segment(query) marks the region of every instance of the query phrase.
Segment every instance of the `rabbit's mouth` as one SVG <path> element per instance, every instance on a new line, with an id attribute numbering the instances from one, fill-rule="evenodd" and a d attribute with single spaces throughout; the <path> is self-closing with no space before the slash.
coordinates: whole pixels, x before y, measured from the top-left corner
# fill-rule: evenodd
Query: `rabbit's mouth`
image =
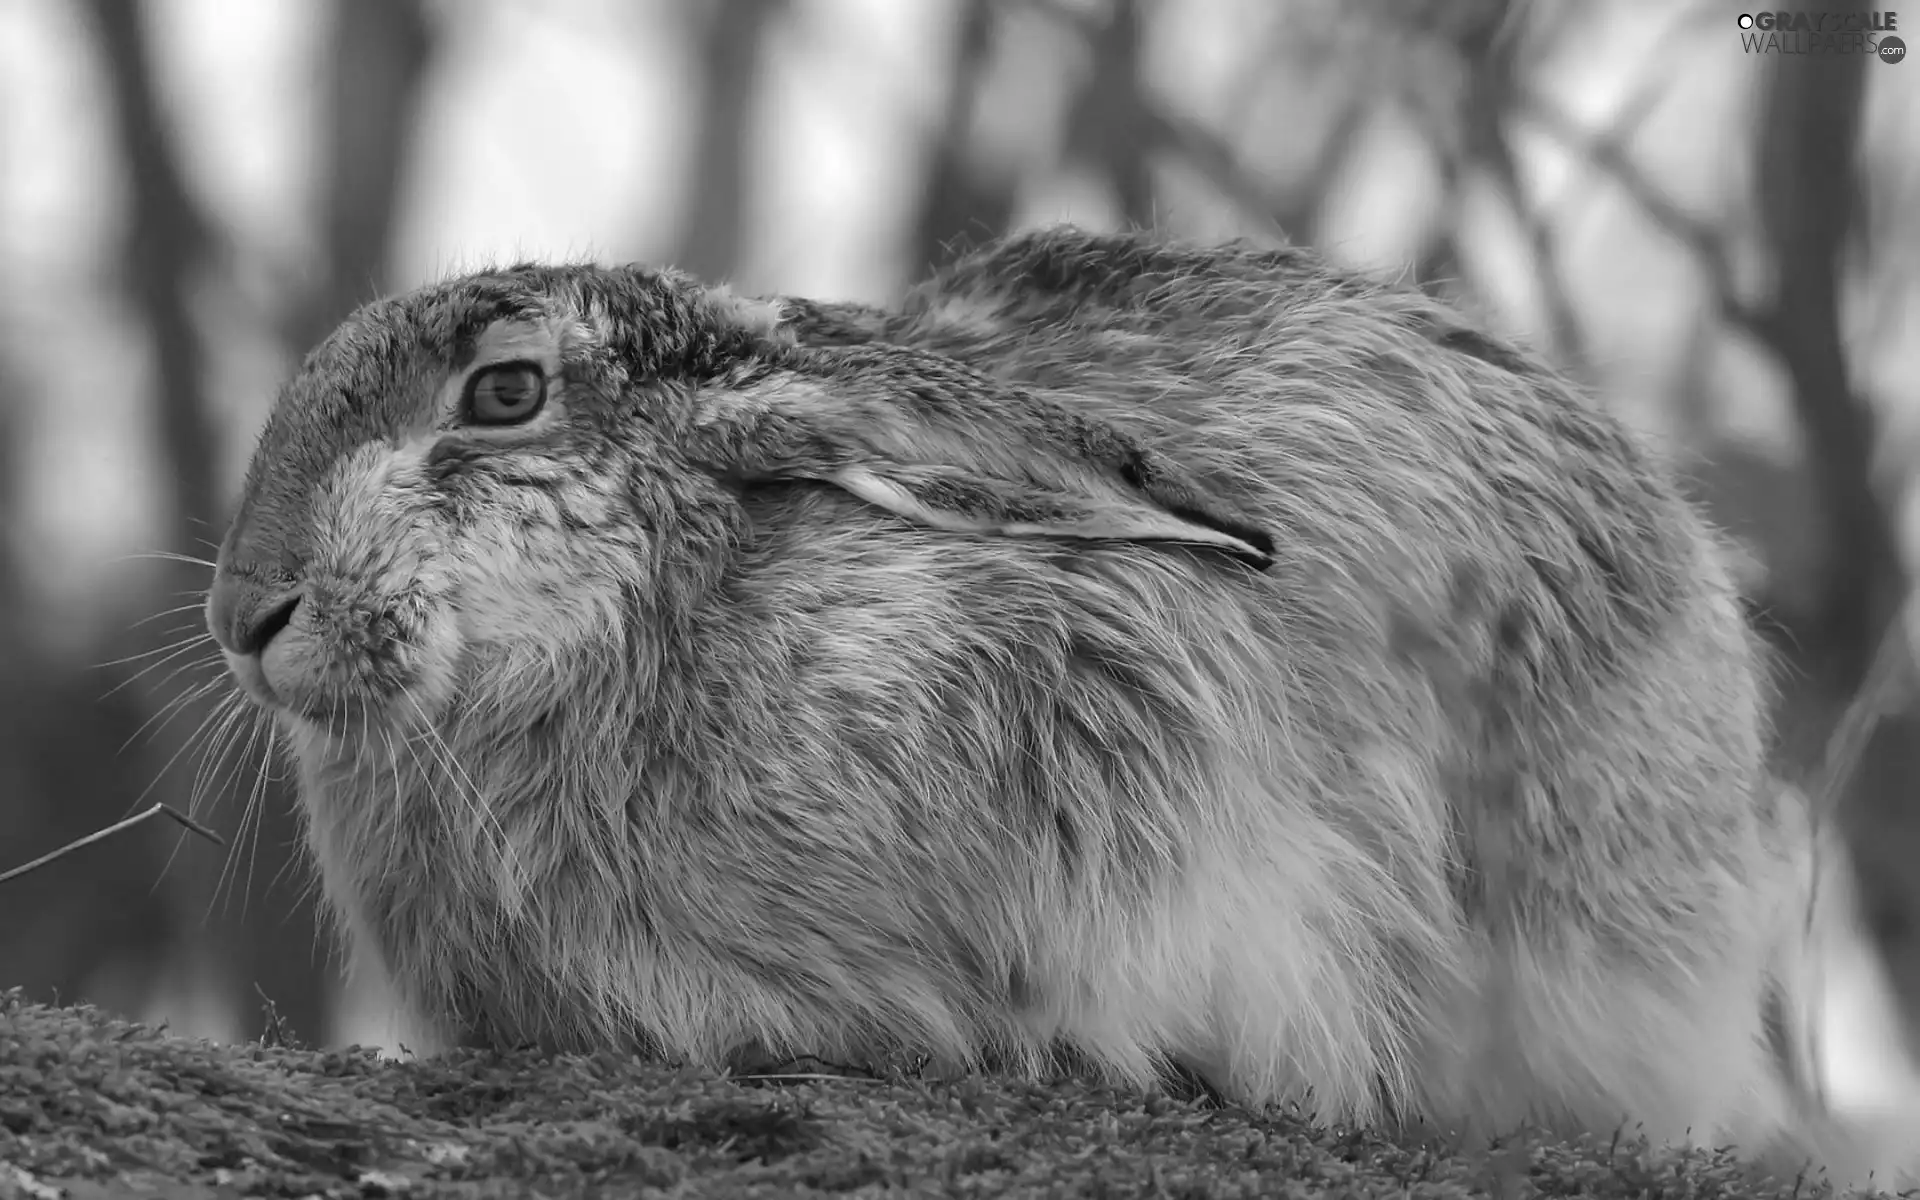
<path id="1" fill-rule="evenodd" d="M 384 730 L 408 729 L 431 722 L 447 700 L 456 635 L 448 615 L 418 601 L 374 607 L 362 602 L 346 602 L 325 588 L 308 585 L 281 628 L 259 648 L 222 648 L 230 677 L 254 704 L 299 723 L 343 736 L 372 725 Z"/>

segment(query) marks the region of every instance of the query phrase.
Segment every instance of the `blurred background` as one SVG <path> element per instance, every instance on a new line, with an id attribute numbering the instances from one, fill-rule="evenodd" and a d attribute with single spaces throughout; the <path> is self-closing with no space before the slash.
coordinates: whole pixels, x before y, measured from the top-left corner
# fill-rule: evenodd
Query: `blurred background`
<path id="1" fill-rule="evenodd" d="M 0 984 L 170 1022 L 175 1031 L 226 1038 L 261 1034 L 269 1011 L 305 1041 L 366 1041 L 377 998 L 344 996 L 316 925 L 288 789 L 262 742 L 207 722 L 222 682 L 196 604 L 258 424 L 295 359 L 358 302 L 465 268 L 526 256 L 665 261 L 754 290 L 883 301 L 953 247 L 1036 222 L 1158 226 L 1193 237 L 1288 235 L 1355 266 L 1408 274 L 1563 363 L 1620 414 L 1667 437 L 1697 493 L 1753 550 L 1753 608 L 1781 652 L 1781 770 L 1816 785 L 1824 747 L 1901 607 L 1917 534 L 1911 483 L 1920 437 L 1920 66 L 1861 55 L 1754 53 L 1723 0 L 320 0 L 0 0 L 0 871 L 160 800 L 194 812 L 229 839 L 227 851 L 151 822 L 0 885 Z M 1859 965 L 1860 994 L 1920 1010 L 1920 712 L 1910 667 L 1881 695 L 1883 714 L 1835 805 L 1863 873 L 1861 917 L 1886 957 Z M 1898 1021 L 1857 1037 L 1867 1064 L 1896 1058 Z"/>

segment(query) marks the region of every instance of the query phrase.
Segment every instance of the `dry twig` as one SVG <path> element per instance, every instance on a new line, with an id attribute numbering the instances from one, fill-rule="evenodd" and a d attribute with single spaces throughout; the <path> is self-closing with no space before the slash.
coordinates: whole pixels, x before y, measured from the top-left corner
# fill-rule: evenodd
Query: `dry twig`
<path id="1" fill-rule="evenodd" d="M 207 839 L 216 845 L 225 847 L 225 840 L 209 828 L 162 802 L 112 825 L 96 831 L 21 866 L 0 873 L 0 883 L 8 882 L 80 849 L 128 829 L 156 816 L 165 816 L 189 831 Z"/>

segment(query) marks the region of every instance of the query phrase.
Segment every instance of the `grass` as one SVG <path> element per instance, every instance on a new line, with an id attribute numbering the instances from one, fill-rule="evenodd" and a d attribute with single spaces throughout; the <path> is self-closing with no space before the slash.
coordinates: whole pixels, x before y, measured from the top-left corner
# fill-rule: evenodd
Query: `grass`
<path id="1" fill-rule="evenodd" d="M 592 1057 L 465 1053 L 429 1061 L 382 1061 L 369 1051 L 321 1052 L 258 1044 L 227 1046 L 176 1037 L 87 1008 L 32 1005 L 18 991 L 0 993 L 0 1200 L 137 1196 L 554 1196 L 798 1197 L 882 1195 L 1168 1197 L 1699 1197 L 1821 1196 L 1824 1187 L 1760 1183 L 1724 1153 L 1663 1157 L 1625 1139 L 1599 1146 L 1522 1140 L 1489 1155 L 1396 1144 L 1364 1131 L 1321 1128 L 1287 1114 L 1262 1115 L 1074 1082 L 731 1078 L 611 1055 Z"/>

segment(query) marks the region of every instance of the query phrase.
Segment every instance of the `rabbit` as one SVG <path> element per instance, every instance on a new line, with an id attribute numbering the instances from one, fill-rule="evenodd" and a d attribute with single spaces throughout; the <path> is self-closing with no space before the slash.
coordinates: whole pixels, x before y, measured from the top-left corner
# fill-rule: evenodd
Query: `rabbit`
<path id="1" fill-rule="evenodd" d="M 366 305 L 308 355 L 269 413 L 208 593 L 207 621 L 239 689 L 272 717 L 296 764 L 309 851 L 354 969 L 389 975 L 408 1007 L 452 1042 L 635 1049 L 720 1068 L 747 1052 L 1041 1074 L 1068 1058 L 1142 1089 L 1187 1070 L 1236 1103 L 1297 1105 L 1316 1119 L 1496 1136 L 1522 1123 L 1605 1137 L 1628 1125 L 1663 1143 L 1738 1145 L 1857 1178 L 1907 1167 L 1821 1109 L 1810 1058 L 1815 880 L 1843 868 L 1798 795 L 1767 774 L 1768 665 L 1729 573 L 1735 552 L 1688 503 L 1656 451 L 1545 364 L 1412 287 L 1335 268 L 1307 249 L 1046 228 L 962 254 L 890 307 L 742 295 L 666 268 L 531 264 L 473 274 Z"/>

